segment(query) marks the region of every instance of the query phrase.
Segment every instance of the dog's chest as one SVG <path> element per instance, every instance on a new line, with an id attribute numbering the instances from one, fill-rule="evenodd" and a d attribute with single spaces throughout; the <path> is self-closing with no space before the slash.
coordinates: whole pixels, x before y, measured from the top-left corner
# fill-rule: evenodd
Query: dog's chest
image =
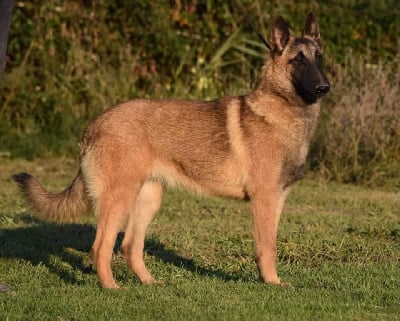
<path id="1" fill-rule="evenodd" d="M 303 177 L 305 169 L 305 165 L 306 159 L 308 152 L 309 147 L 307 143 L 304 142 L 292 150 L 292 152 L 287 154 L 283 163 L 282 175 L 281 180 L 284 187 L 288 187 Z"/>
<path id="2" fill-rule="evenodd" d="M 292 126 L 288 126 L 286 130 L 286 141 L 287 145 L 286 154 L 284 158 L 282 172 L 281 181 L 284 187 L 288 187 L 300 179 L 304 175 L 306 159 L 308 154 L 310 142 L 315 130 L 319 111 L 319 106 L 316 106 L 308 110 L 306 117 L 302 117 L 292 122 Z"/>

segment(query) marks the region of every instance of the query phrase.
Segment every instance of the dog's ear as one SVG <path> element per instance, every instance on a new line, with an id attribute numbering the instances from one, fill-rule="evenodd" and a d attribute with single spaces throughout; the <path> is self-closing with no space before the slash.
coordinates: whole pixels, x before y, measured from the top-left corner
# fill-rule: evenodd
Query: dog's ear
<path id="1" fill-rule="evenodd" d="M 321 40 L 319 26 L 316 18 L 312 12 L 310 12 L 307 17 L 304 28 L 302 33 L 302 37 L 308 38 L 314 41 L 321 47 L 322 47 L 322 42 Z"/>
<path id="2" fill-rule="evenodd" d="M 271 41 L 273 52 L 277 52 L 281 53 L 284 49 L 289 40 L 290 34 L 288 26 L 286 22 L 283 18 L 283 17 L 278 15 L 274 20 L 271 30 Z"/>

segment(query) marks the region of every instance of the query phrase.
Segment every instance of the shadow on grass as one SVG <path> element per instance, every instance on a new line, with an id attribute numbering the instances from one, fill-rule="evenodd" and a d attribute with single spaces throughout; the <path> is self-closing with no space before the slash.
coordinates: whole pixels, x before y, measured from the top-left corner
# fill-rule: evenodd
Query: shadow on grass
<path id="1" fill-rule="evenodd" d="M 26 215 L 21 218 L 22 221 L 32 226 L 22 227 L 11 229 L 0 229 L 0 256 L 3 258 L 15 258 L 30 262 L 34 265 L 42 264 L 48 268 L 50 272 L 56 274 L 63 280 L 68 283 L 77 284 L 83 283 L 82 279 L 74 272 L 79 271 L 83 273 L 94 273 L 91 264 L 90 253 L 91 245 L 95 236 L 95 228 L 87 224 L 69 224 L 61 225 L 43 222 Z"/>
<path id="2" fill-rule="evenodd" d="M 186 258 L 176 254 L 175 252 L 166 248 L 164 244 L 160 242 L 157 238 L 153 236 L 154 237 L 146 239 L 145 246 L 145 251 L 150 255 L 167 264 L 171 264 L 179 268 L 183 268 L 188 271 L 203 276 L 213 277 L 218 278 L 224 281 L 238 281 L 242 279 L 238 275 L 232 274 L 228 274 L 222 270 L 218 269 L 213 269 L 205 268 L 196 264 L 194 260 Z"/>
<path id="3" fill-rule="evenodd" d="M 96 231 L 94 226 L 87 224 L 64 224 L 62 225 L 44 222 L 25 215 L 21 220 L 32 225 L 32 226 L 9 229 L 0 229 L 0 256 L 3 258 L 13 258 L 27 261 L 34 265 L 42 264 L 46 266 L 50 272 L 59 276 L 63 281 L 73 284 L 85 284 L 83 278 L 79 276 L 80 273 L 87 274 L 95 274 L 93 267 L 92 269 L 91 247 L 94 240 Z M 145 247 L 145 251 L 152 256 L 164 263 L 172 265 L 203 276 L 215 277 L 227 281 L 238 281 L 240 278 L 234 275 L 230 275 L 221 270 L 208 269 L 200 266 L 190 259 L 181 256 L 169 249 L 155 237 L 146 238 Z M 120 249 L 124 233 L 119 233 L 115 247 L 117 253 Z"/>

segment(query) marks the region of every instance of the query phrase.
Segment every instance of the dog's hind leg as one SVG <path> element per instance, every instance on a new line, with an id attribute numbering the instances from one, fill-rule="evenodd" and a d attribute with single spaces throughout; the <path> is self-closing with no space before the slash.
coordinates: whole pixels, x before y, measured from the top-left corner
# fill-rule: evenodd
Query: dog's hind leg
<path id="1" fill-rule="evenodd" d="M 99 216 L 96 237 L 93 247 L 93 251 L 98 277 L 103 288 L 118 288 L 113 276 L 111 268 L 111 262 L 113 251 L 117 236 L 131 209 L 130 208 L 134 202 L 135 193 L 133 193 L 131 188 L 129 196 L 125 195 L 121 195 L 116 191 L 109 190 L 107 194 L 105 192 L 101 197 L 98 206 Z M 135 190 L 139 191 L 139 187 Z"/>
<path id="2" fill-rule="evenodd" d="M 144 241 L 146 230 L 160 206 L 163 192 L 163 187 L 159 183 L 147 181 L 142 187 L 137 197 L 134 210 L 130 213 L 122 245 L 123 252 L 130 267 L 133 272 L 142 283 L 149 284 L 155 283 L 154 279 L 146 268 L 143 258 Z"/>
<path id="3" fill-rule="evenodd" d="M 99 141 L 86 152 L 82 161 L 82 168 L 83 174 L 86 179 L 86 187 L 89 192 L 98 216 L 98 220 L 96 237 L 92 248 L 98 276 L 102 287 L 109 288 L 116 288 L 118 287 L 113 277 L 111 266 L 111 260 L 116 239 L 119 232 L 130 213 L 134 211 L 135 202 L 147 177 L 148 155 L 146 148 L 136 149 L 135 153 L 130 152 L 132 146 L 135 142 L 128 144 L 113 137 L 106 137 Z"/>

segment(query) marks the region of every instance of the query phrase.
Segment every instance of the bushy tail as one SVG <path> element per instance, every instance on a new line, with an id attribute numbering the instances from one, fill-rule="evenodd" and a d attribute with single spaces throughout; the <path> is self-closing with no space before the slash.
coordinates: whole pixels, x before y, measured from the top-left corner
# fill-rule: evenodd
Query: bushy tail
<path id="1" fill-rule="evenodd" d="M 79 173 L 68 188 L 59 193 L 53 193 L 46 190 L 41 185 L 32 175 L 25 173 L 20 173 L 12 176 L 13 180 L 18 183 L 21 190 L 33 213 L 34 214 L 47 221 L 51 221 L 60 223 L 65 222 L 76 222 L 84 213 L 88 211 L 89 204 L 81 174 Z"/>

